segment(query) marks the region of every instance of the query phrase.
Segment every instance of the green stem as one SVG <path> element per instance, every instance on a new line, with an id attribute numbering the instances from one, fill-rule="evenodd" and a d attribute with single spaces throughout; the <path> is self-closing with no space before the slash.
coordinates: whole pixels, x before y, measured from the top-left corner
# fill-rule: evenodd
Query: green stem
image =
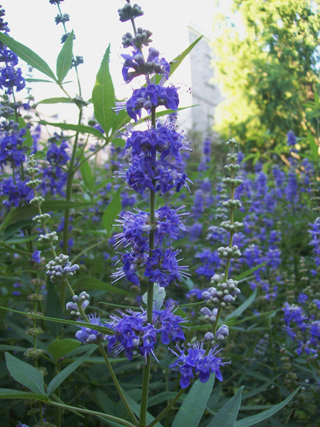
<path id="1" fill-rule="evenodd" d="M 182 389 L 180 389 L 180 390 L 175 397 L 161 413 L 149 424 L 148 423 L 147 427 L 152 427 L 162 419 L 169 411 L 173 406 L 179 399 L 186 389 L 184 388 Z"/>
<path id="2" fill-rule="evenodd" d="M 77 259 L 81 257 L 84 253 L 90 250 L 95 247 L 96 247 L 109 240 L 109 237 L 108 239 L 104 239 L 94 244 L 80 252 L 80 253 L 71 260 L 71 264 L 74 264 Z"/>
<path id="3" fill-rule="evenodd" d="M 130 417 L 135 425 L 137 424 L 137 419 L 136 417 L 132 411 L 123 393 L 119 383 L 114 372 L 103 346 L 99 343 L 99 350 L 100 350 L 109 370 L 111 376 L 119 394 L 121 399 L 125 406 Z"/>
<path id="4" fill-rule="evenodd" d="M 274 348 L 274 342 L 273 338 L 272 331 L 271 317 L 270 316 L 266 319 L 268 319 L 268 323 L 269 335 L 271 351 L 273 367 L 274 375 L 277 378 L 276 381 L 278 393 L 278 398 L 280 403 L 282 399 L 281 397 L 281 393 L 279 381 L 278 377 L 278 373 L 276 363 Z"/>
<path id="5" fill-rule="evenodd" d="M 67 184 L 66 193 L 66 201 L 70 201 L 72 196 L 72 187 L 74 175 L 75 171 L 74 172 L 74 167 L 76 156 L 78 142 L 79 136 L 79 132 L 77 132 L 75 138 L 72 155 L 68 172 Z M 66 209 L 64 219 L 63 244 L 63 254 L 68 254 L 69 225 L 70 221 L 70 209 Z M 60 302 L 62 307 L 64 307 L 65 301 L 65 292 L 66 294 L 65 284 L 61 281 L 60 288 Z M 82 124 L 81 123 L 82 115 L 82 108 L 80 108 L 79 111 L 78 125 Z"/>
<path id="6" fill-rule="evenodd" d="M 139 427 L 146 427 L 146 420 L 148 397 L 150 375 L 151 363 L 151 356 L 148 354 L 146 362 L 143 369 L 143 376 L 142 393 L 140 410 L 140 414 Z M 150 189 L 150 223 L 151 227 L 149 237 L 149 257 L 152 257 L 154 248 L 155 240 L 155 205 L 156 193 Z M 153 299 L 154 283 L 149 280 L 147 286 L 147 318 L 149 323 L 151 324 L 153 319 Z M 152 107 L 152 127 L 155 128 L 155 107 Z"/>

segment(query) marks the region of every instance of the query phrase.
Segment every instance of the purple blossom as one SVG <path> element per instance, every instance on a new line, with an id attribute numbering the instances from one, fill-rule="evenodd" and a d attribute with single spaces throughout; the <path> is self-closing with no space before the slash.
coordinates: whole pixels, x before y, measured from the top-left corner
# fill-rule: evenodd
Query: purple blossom
<path id="1" fill-rule="evenodd" d="M 194 374 L 199 374 L 199 380 L 203 383 L 207 382 L 210 377 L 210 374 L 214 373 L 219 382 L 223 380 L 220 368 L 227 362 L 222 362 L 222 359 L 216 356 L 220 350 L 217 350 L 217 346 L 212 348 L 206 356 L 205 351 L 203 348 L 203 343 L 198 343 L 191 345 L 187 348 L 181 348 L 176 346 L 178 352 L 168 349 L 179 358 L 169 367 L 173 370 L 180 371 L 181 375 L 180 384 L 181 388 L 185 388 L 189 386 L 191 378 L 194 378 Z"/>
<path id="2" fill-rule="evenodd" d="M 83 343 L 84 344 L 97 343 L 105 341 L 108 337 L 108 335 L 105 335 L 93 329 L 85 327 L 83 327 L 79 325 L 81 329 L 80 331 L 76 332 L 75 337 L 77 339 Z M 100 321 L 100 316 L 97 316 L 97 314 L 89 314 L 88 316 L 89 322 L 93 325 L 98 325 L 103 326 L 103 325 Z"/>

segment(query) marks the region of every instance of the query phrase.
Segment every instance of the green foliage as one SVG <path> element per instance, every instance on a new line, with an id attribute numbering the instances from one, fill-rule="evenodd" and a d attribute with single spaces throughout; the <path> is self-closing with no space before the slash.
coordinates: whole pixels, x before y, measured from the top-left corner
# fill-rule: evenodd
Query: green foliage
<path id="1" fill-rule="evenodd" d="M 215 17 L 216 38 L 214 43 L 215 61 L 215 76 L 223 91 L 225 99 L 217 108 L 217 130 L 227 137 L 236 135 L 240 141 L 254 147 L 266 144 L 285 144 L 285 133 L 291 129 L 299 136 L 308 129 L 315 133 L 314 127 L 307 122 L 304 103 L 315 98 L 315 89 L 319 82 L 316 69 L 318 60 L 318 42 L 320 23 L 318 18 L 320 1 L 300 0 L 271 0 L 267 2 L 258 2 L 254 0 L 234 0 L 232 4 L 232 13 L 228 16 L 217 13 Z"/>

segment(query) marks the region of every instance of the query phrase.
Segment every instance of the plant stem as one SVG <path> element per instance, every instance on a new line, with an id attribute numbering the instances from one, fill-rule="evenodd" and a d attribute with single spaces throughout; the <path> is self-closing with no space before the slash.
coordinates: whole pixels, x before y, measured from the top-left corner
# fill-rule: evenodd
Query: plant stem
<path id="1" fill-rule="evenodd" d="M 147 427 L 152 427 L 164 417 L 173 406 L 179 399 L 186 389 L 184 388 L 182 389 L 180 389 L 180 390 L 175 397 L 161 413 L 149 424 L 148 423 Z"/>
<path id="2" fill-rule="evenodd" d="M 139 427 L 146 427 L 146 420 L 148 397 L 150 375 L 151 361 L 151 356 L 147 355 L 146 365 L 144 365 L 143 374 L 142 395 L 141 399 L 140 416 Z M 156 193 L 150 189 L 150 223 L 151 227 L 149 237 L 149 258 L 151 258 L 153 254 L 154 247 L 155 241 L 155 203 Z M 149 280 L 147 286 L 147 315 L 148 323 L 152 324 L 153 316 L 153 299 L 154 283 Z M 155 128 L 155 107 L 152 107 L 152 127 Z"/>
<path id="3" fill-rule="evenodd" d="M 72 155 L 68 172 L 67 184 L 66 193 L 66 201 L 70 201 L 72 196 L 72 186 L 75 170 L 74 172 L 74 167 L 76 156 L 78 142 L 79 136 L 79 132 L 77 131 L 74 142 Z M 63 254 L 67 254 L 68 250 L 69 229 L 70 217 L 70 208 L 65 210 L 64 222 L 63 243 Z M 66 293 L 65 284 L 61 281 L 60 288 L 60 303 L 63 308 L 65 304 L 65 291 Z M 79 112 L 78 125 L 82 124 L 81 123 L 82 115 L 82 108 L 79 108 Z"/>

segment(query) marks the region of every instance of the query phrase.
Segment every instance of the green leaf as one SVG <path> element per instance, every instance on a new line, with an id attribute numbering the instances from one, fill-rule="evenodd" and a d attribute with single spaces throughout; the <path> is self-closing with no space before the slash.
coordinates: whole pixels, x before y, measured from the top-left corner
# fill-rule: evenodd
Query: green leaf
<path id="1" fill-rule="evenodd" d="M 30 49 L 7 35 L 0 33 L 0 41 L 5 45 L 23 60 L 31 66 L 35 68 L 49 77 L 56 81 L 56 78 L 53 72 L 45 61 L 38 55 Z"/>
<path id="2" fill-rule="evenodd" d="M 47 285 L 46 306 L 46 316 L 50 318 L 58 318 L 64 321 L 64 313 L 62 309 L 59 297 L 57 290 L 56 285 L 49 280 Z M 49 330 L 54 337 L 58 337 L 63 327 L 62 323 L 50 322 L 47 325 Z"/>
<path id="3" fill-rule="evenodd" d="M 254 301 L 256 297 L 257 291 L 257 289 L 254 290 L 254 291 L 248 299 L 240 306 L 227 317 L 226 320 L 239 317 Z"/>
<path id="4" fill-rule="evenodd" d="M 111 143 L 116 146 L 123 148 L 125 147 L 125 141 L 123 139 L 119 138 L 114 138 L 116 139 L 112 139 Z"/>
<path id="5" fill-rule="evenodd" d="M 0 306 L 0 310 L 10 311 L 16 313 L 33 318 L 38 319 L 65 324 L 73 325 L 80 327 L 87 327 L 96 331 L 110 335 L 110 334 L 114 334 L 113 330 L 107 327 L 79 321 L 73 321 L 64 319 L 54 318 L 46 316 L 29 313 L 24 312 Z M 33 344 L 33 338 L 26 336 L 25 331 L 19 328 L 14 324 L 6 319 L 6 323 L 13 329 L 19 333 L 19 330 L 23 332 L 19 334 Z M 37 341 L 37 347 L 46 349 L 45 345 L 41 341 Z"/>
<path id="6" fill-rule="evenodd" d="M 202 417 L 204 412 L 214 384 L 215 379 L 215 375 L 211 374 L 209 380 L 205 383 L 201 383 L 199 379 L 194 383 L 187 396 L 184 400 L 177 414 L 173 423 L 172 427 L 197 427 Z"/>
<path id="7" fill-rule="evenodd" d="M 148 401 L 148 407 L 158 405 L 163 402 L 167 400 L 172 400 L 176 395 L 176 393 L 174 392 L 163 392 L 161 393 L 156 395 L 149 398 Z"/>
<path id="8" fill-rule="evenodd" d="M 46 125 L 55 126 L 53 127 L 58 127 L 64 130 L 69 130 L 82 133 L 86 133 L 91 134 L 99 138 L 104 139 L 105 139 L 104 135 L 98 130 L 94 128 L 89 126 L 72 124 L 66 123 L 58 123 L 48 122 L 41 120 L 40 119 L 39 124 Z"/>
<path id="9" fill-rule="evenodd" d="M 50 83 L 55 83 L 54 81 L 50 80 L 39 79 L 33 78 L 26 78 L 25 80 L 26 82 L 35 83 L 39 82 Z"/>
<path id="10" fill-rule="evenodd" d="M 16 399 L 23 400 L 28 399 L 40 401 L 44 402 L 48 402 L 49 398 L 45 395 L 40 394 L 36 393 L 27 392 L 19 391 L 11 389 L 4 389 L 0 388 L 0 399 Z"/>
<path id="11" fill-rule="evenodd" d="M 52 379 L 48 386 L 47 393 L 49 397 L 69 375 L 74 371 L 87 359 L 88 359 L 95 349 L 96 348 L 93 348 L 86 353 L 81 357 L 69 365 L 64 369 L 56 376 Z"/>
<path id="12" fill-rule="evenodd" d="M 37 207 L 30 205 L 24 205 L 11 210 L 0 227 L 0 229 L 5 228 L 9 225 L 19 221 L 23 221 L 38 214 L 38 210 Z M 76 209 L 83 208 L 91 206 L 95 204 L 94 202 L 79 202 L 69 201 L 52 200 L 48 201 L 45 201 L 41 206 L 43 213 L 47 212 L 63 210 L 68 209 Z"/>
<path id="13" fill-rule="evenodd" d="M 43 377 L 40 371 L 31 365 L 26 363 L 6 352 L 5 355 L 6 361 L 6 365 L 12 377 L 18 382 L 36 393 L 44 395 L 46 394 L 44 390 L 44 382 Z"/>
<path id="14" fill-rule="evenodd" d="M 44 99 L 38 102 L 38 104 L 48 104 L 65 103 L 73 103 L 75 102 L 71 99 L 66 97 L 52 97 L 54 98 L 50 98 Z"/>
<path id="15" fill-rule="evenodd" d="M 110 233 L 112 228 L 112 224 L 115 218 L 118 216 L 121 211 L 121 194 L 122 186 L 120 186 L 117 190 L 113 197 L 111 201 L 108 205 L 102 217 L 102 222 L 108 234 Z"/>
<path id="16" fill-rule="evenodd" d="M 310 143 L 310 147 L 312 155 L 313 160 L 315 161 L 319 160 L 318 150 L 318 146 L 316 142 L 314 137 L 312 136 L 310 130 L 308 133 L 308 139 Z"/>
<path id="17" fill-rule="evenodd" d="M 107 136 L 109 136 L 109 131 L 112 127 L 114 120 L 117 116 L 111 108 L 114 107 L 115 99 L 114 89 L 109 67 L 110 45 L 109 45 L 106 51 L 100 66 L 96 79 L 95 85 L 92 92 L 92 100 L 94 107 L 94 113 L 95 117 L 101 126 L 105 131 Z"/>
<path id="18" fill-rule="evenodd" d="M 20 129 L 24 128 L 26 131 L 25 135 L 23 137 L 24 141 L 23 144 L 28 147 L 32 147 L 33 143 L 33 141 L 30 130 L 27 126 L 27 124 L 25 120 L 20 116 L 18 116 L 18 121 Z"/>
<path id="19" fill-rule="evenodd" d="M 12 345 L 7 345 L 1 344 L 0 347 L 0 351 L 11 351 L 24 352 L 28 349 L 26 348 L 20 347 Z"/>
<path id="20" fill-rule="evenodd" d="M 240 420 L 235 422 L 235 427 L 249 427 L 259 423 L 269 418 L 273 415 L 279 411 L 290 402 L 300 389 L 300 387 L 298 387 L 295 391 L 288 396 L 284 401 L 263 412 Z"/>
<path id="21" fill-rule="evenodd" d="M 35 235 L 31 235 L 33 236 L 29 236 L 13 237 L 3 241 L 0 241 L 0 244 L 7 244 L 5 245 L 16 244 L 24 243 L 26 242 L 35 240 L 37 236 Z"/>
<path id="22" fill-rule="evenodd" d="M 98 279 L 91 277 L 85 277 L 79 279 L 72 283 L 74 288 L 83 287 L 86 289 L 89 289 L 102 290 L 107 292 L 120 294 L 125 295 L 130 295 L 130 293 L 122 289 L 117 287 Z"/>
<path id="23" fill-rule="evenodd" d="M 264 266 L 267 262 L 265 262 L 256 266 L 251 269 L 244 272 L 237 276 L 234 280 L 239 281 L 248 276 L 253 272 Z"/>
<path id="24" fill-rule="evenodd" d="M 88 160 L 84 157 L 86 156 L 82 156 L 80 170 L 83 181 L 87 189 L 91 192 L 93 192 L 95 188 L 95 183 L 93 174 L 90 166 Z"/>
<path id="25" fill-rule="evenodd" d="M 50 343 L 48 347 L 48 351 L 52 354 L 55 359 L 57 360 L 64 356 L 70 352 L 73 351 L 78 348 L 81 344 L 79 340 L 66 338 L 67 339 L 56 340 Z"/>
<path id="26" fill-rule="evenodd" d="M 58 83 L 62 83 L 68 72 L 71 68 L 72 64 L 72 56 L 73 44 L 74 36 L 74 32 L 73 29 L 64 44 L 58 56 L 56 66 L 56 71 L 58 79 Z"/>
<path id="27" fill-rule="evenodd" d="M 238 414 L 241 404 L 241 399 L 242 393 L 244 386 L 242 386 L 232 398 L 221 408 L 212 421 L 210 421 L 207 427 L 234 427 Z"/>

